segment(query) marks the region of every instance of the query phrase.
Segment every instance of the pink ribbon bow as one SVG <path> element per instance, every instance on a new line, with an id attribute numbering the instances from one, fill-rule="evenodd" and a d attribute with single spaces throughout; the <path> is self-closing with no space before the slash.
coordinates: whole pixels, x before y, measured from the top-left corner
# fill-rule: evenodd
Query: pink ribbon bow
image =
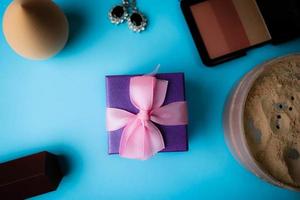
<path id="1" fill-rule="evenodd" d="M 107 108 L 107 127 L 108 131 L 113 131 L 124 127 L 120 142 L 119 152 L 120 156 L 128 158 L 146 160 L 158 152 L 164 149 L 165 147 L 162 135 L 159 130 L 152 122 L 162 125 L 183 125 L 187 124 L 187 106 L 185 101 L 174 102 L 164 106 L 162 106 L 166 96 L 168 81 L 163 80 L 159 80 L 152 76 L 148 76 L 138 76 L 130 78 L 129 92 L 131 103 L 139 110 L 139 114 L 134 114 L 121 109 L 113 108 Z"/>

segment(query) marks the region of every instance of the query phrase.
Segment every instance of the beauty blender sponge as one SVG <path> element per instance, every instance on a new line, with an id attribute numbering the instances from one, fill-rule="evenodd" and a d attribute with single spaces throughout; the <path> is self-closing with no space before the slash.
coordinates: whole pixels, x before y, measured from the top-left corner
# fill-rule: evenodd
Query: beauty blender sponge
<path id="1" fill-rule="evenodd" d="M 67 19 L 64 14 L 57 5 L 50 0 L 14 0 L 5 11 L 3 19 L 3 33 L 8 43 L 13 50 L 20 55 L 26 58 L 36 60 L 41 60 L 49 58 L 59 52 L 65 45 L 67 41 L 69 33 L 69 27 Z"/>

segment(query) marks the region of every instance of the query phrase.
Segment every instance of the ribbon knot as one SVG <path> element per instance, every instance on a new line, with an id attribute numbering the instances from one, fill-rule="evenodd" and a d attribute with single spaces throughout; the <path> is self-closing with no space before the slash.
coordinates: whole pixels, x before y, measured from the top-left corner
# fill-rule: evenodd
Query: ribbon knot
<path id="1" fill-rule="evenodd" d="M 150 120 L 150 116 L 149 111 L 144 110 L 140 110 L 138 114 L 137 115 L 138 118 L 143 121 L 149 121 Z"/>
<path id="2" fill-rule="evenodd" d="M 130 79 L 129 90 L 130 102 L 140 111 L 136 114 L 134 114 L 124 110 L 115 108 L 107 108 L 107 131 L 114 131 L 123 128 L 120 142 L 119 153 L 122 157 L 145 160 L 149 158 L 165 148 L 164 140 L 160 131 L 153 122 L 162 125 L 170 126 L 177 125 L 187 125 L 187 107 L 185 101 L 181 101 L 175 102 L 162 106 L 166 97 L 168 82 L 164 80 L 159 80 L 152 76 L 137 76 Z"/>

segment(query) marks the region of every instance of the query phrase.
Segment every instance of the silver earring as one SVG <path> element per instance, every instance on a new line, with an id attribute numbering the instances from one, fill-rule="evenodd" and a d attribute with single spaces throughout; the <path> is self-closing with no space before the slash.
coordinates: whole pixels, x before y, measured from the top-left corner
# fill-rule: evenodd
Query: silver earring
<path id="1" fill-rule="evenodd" d="M 140 12 L 138 10 L 136 6 L 136 0 L 133 0 L 132 3 L 131 8 L 132 6 L 132 12 L 128 18 L 128 25 L 129 29 L 130 29 L 135 32 L 139 32 L 144 31 L 147 25 L 147 20 L 145 16 Z"/>
<path id="2" fill-rule="evenodd" d="M 111 23 L 115 24 L 119 24 L 124 22 L 128 17 L 128 8 L 129 4 L 128 0 L 123 0 L 123 3 L 121 5 L 117 5 L 112 8 L 109 12 L 108 15 L 111 22 Z"/>

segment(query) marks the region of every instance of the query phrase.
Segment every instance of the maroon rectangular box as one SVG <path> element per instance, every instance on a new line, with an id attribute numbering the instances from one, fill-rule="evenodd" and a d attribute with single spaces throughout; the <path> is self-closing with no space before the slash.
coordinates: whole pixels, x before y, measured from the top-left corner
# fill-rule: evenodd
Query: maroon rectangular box
<path id="1" fill-rule="evenodd" d="M 15 200 L 28 198 L 37 195 L 49 192 L 55 190 L 58 186 L 63 176 L 60 168 L 57 156 L 48 152 L 42 152 L 35 154 L 10 161 L 0 164 L 0 199 L 4 199 Z"/>

